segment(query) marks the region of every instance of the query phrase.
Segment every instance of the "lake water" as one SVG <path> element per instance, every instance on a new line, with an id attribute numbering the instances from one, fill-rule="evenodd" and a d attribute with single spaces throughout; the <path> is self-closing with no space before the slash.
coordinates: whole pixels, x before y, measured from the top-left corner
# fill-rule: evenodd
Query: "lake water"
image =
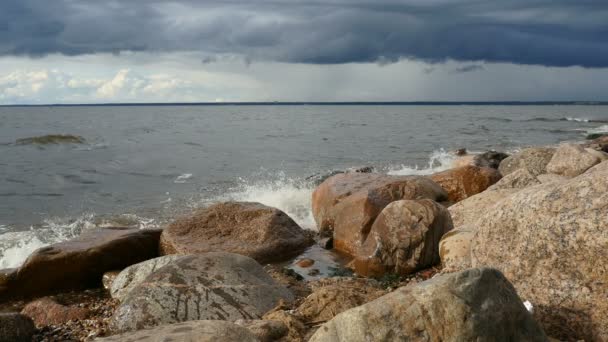
<path id="1" fill-rule="evenodd" d="M 380 171 L 395 174 L 426 174 L 448 168 L 454 157 L 449 152 L 463 147 L 471 151 L 499 150 L 512 151 L 525 146 L 553 144 L 566 140 L 583 140 L 588 133 L 608 131 L 608 106 L 580 105 L 511 106 L 479 105 L 422 106 L 404 105 L 194 105 L 190 106 L 102 106 L 0 107 L 0 268 L 17 266 L 36 248 L 76 236 L 84 229 L 101 226 L 122 225 L 141 227 L 159 227 L 175 217 L 201 205 L 229 199 L 261 202 L 284 210 L 305 228 L 315 229 L 309 207 L 313 186 L 305 179 L 311 175 L 348 167 L 372 165 Z M 84 137 L 85 144 L 18 144 L 16 140 L 50 134 L 69 134 Z"/>

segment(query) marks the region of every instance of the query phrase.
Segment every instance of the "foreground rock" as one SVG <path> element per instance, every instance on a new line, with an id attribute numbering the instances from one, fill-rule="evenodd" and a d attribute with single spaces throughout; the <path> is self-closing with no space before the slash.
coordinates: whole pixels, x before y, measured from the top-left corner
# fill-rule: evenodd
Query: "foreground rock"
<path id="1" fill-rule="evenodd" d="M 555 148 L 545 147 L 534 147 L 525 149 L 505 159 L 500 163 L 499 170 L 504 177 L 520 169 L 524 169 L 534 176 L 547 173 L 546 168 L 547 164 L 549 163 L 555 152 Z"/>
<path id="2" fill-rule="evenodd" d="M 42 296 L 57 292 L 101 286 L 101 280 L 104 272 L 122 268 L 157 256 L 160 230 L 141 229 L 102 228 L 85 232 L 78 238 L 39 249 L 29 256 L 22 266 L 0 278 L 0 300 L 13 299 L 24 297 Z"/>
<path id="3" fill-rule="evenodd" d="M 112 323 L 113 328 L 119 332 L 142 329 L 160 325 L 186 321 L 211 319 L 233 321 L 240 319 L 258 319 L 266 312 L 274 307 L 281 299 L 292 302 L 293 296 L 286 288 L 275 283 L 259 264 L 252 259 L 241 255 L 218 252 L 183 257 L 171 262 L 152 273 L 130 291 L 115 312 Z"/>
<path id="4" fill-rule="evenodd" d="M 448 210 L 450 212 L 453 224 L 457 228 L 466 225 L 474 229 L 476 226 L 476 222 L 486 211 L 495 206 L 503 200 L 509 197 L 520 190 L 518 189 L 508 189 L 488 190 L 468 198 L 449 207 Z"/>
<path id="5" fill-rule="evenodd" d="M 474 228 L 463 226 L 450 231 L 442 237 L 439 243 L 439 254 L 443 268 L 442 272 L 452 272 L 465 270 L 471 267 L 471 244 L 475 234 Z"/>
<path id="6" fill-rule="evenodd" d="M 166 325 L 150 329 L 103 338 L 99 338 L 94 341 L 114 342 L 149 342 L 172 341 L 222 342 L 234 341 L 245 342 L 259 342 L 255 335 L 245 328 L 236 324 L 228 322 L 216 320 L 198 320 L 196 321 L 186 322 Z"/>
<path id="7" fill-rule="evenodd" d="M 310 340 L 312 342 L 330 341 L 334 342 L 385 341 L 547 341 L 545 334 L 524 307 L 514 288 L 501 273 L 494 269 L 470 269 L 463 272 L 440 276 L 413 286 L 403 287 L 374 301 L 342 313 L 320 327 Z"/>
<path id="8" fill-rule="evenodd" d="M 447 195 L 441 187 L 426 177 L 406 176 L 390 176 L 378 174 L 349 173 L 334 176 L 328 179 L 315 189 L 312 200 L 312 208 L 314 217 L 321 234 L 333 232 L 334 240 L 334 248 L 353 256 L 366 238 L 377 215 L 391 202 L 404 199 L 431 199 L 439 202 L 447 199 Z"/>
<path id="9" fill-rule="evenodd" d="M 26 316 L 30 317 L 37 327 L 38 326 L 59 325 L 67 322 L 71 320 L 73 321 L 86 319 L 91 314 L 88 309 L 75 306 L 67 306 L 60 304 L 49 298 L 44 298 L 28 303 L 23 309 L 21 313 Z"/>
<path id="10" fill-rule="evenodd" d="M 456 168 L 437 173 L 430 176 L 431 179 L 442 187 L 448 194 L 448 200 L 451 202 L 458 202 L 483 191 L 493 184 L 500 180 L 501 176 L 497 170 L 485 167 L 469 166 L 465 166 Z"/>
<path id="11" fill-rule="evenodd" d="M 161 254 L 192 254 L 222 251 L 244 255 L 252 258 L 261 263 L 283 261 L 302 252 L 306 248 L 314 242 L 288 215 L 281 211 L 258 203 L 246 202 L 227 202 L 214 205 L 196 212 L 192 216 L 177 220 L 163 231 L 160 242 Z"/>
<path id="12" fill-rule="evenodd" d="M 551 160 L 547 166 L 547 172 L 567 177 L 574 177 L 580 175 L 590 168 L 602 161 L 600 157 L 596 155 L 597 151 L 588 151 L 580 145 L 567 143 L 559 146 Z"/>
<path id="13" fill-rule="evenodd" d="M 431 200 L 402 200 L 393 202 L 384 208 L 375 221 L 367 238 L 357 254 L 355 260 L 355 270 L 358 274 L 366 276 L 380 276 L 386 273 L 392 273 L 406 275 L 439 263 L 439 241 L 443 235 L 453 228 L 449 212 L 442 206 Z"/>
<path id="14" fill-rule="evenodd" d="M 145 278 L 158 269 L 174 261 L 186 257 L 179 255 L 172 255 L 168 256 L 165 256 L 152 259 L 127 267 L 116 276 L 109 289 L 112 297 L 122 301 L 127 294 L 135 287 L 145 280 Z"/>
<path id="15" fill-rule="evenodd" d="M 23 342 L 30 342 L 35 332 L 35 326 L 31 319 L 23 315 L 16 313 L 0 313 L 0 341 Z"/>
<path id="16" fill-rule="evenodd" d="M 603 162 L 580 176 L 563 182 L 546 184 L 523 190 L 507 198 L 481 216 L 477 223 L 478 231 L 472 246 L 472 266 L 489 266 L 498 268 L 511 280 L 521 296 L 535 305 L 537 315 L 548 331 L 578 331 L 585 335 L 576 337 L 601 341 L 608 340 L 608 247 L 608 172 L 608 162 Z"/>

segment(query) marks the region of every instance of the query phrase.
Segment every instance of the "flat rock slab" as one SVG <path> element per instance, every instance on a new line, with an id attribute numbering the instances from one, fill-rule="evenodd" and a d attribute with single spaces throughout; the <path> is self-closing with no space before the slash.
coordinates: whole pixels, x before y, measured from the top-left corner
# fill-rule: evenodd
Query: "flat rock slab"
<path id="1" fill-rule="evenodd" d="M 22 266 L 0 277 L 0 299 L 13 299 L 27 297 L 42 296 L 59 292 L 101 286 L 102 277 L 105 272 L 125 267 L 157 256 L 160 230 L 148 229 L 103 228 L 87 231 L 75 239 L 41 248 L 37 250 L 29 256 Z"/>
<path id="2" fill-rule="evenodd" d="M 224 202 L 202 209 L 189 216 L 175 221 L 164 230 L 161 237 L 160 246 L 162 255 L 177 254 L 187 255 L 221 251 L 240 254 L 250 257 L 261 263 L 284 261 L 298 254 L 314 243 L 313 239 L 286 214 L 278 209 L 269 207 L 259 203 L 247 202 Z"/>
<path id="3" fill-rule="evenodd" d="M 153 272 L 127 294 L 113 316 L 111 324 L 115 331 L 122 332 L 142 329 L 160 325 L 193 320 L 220 320 L 235 321 L 241 319 L 257 319 L 278 304 L 281 299 L 291 303 L 293 296 L 290 291 L 275 282 L 255 260 L 238 254 L 215 252 L 183 257 L 173 261 Z"/>
<path id="4" fill-rule="evenodd" d="M 230 342 L 234 341 L 243 342 L 259 342 L 256 336 L 247 329 L 243 327 L 230 322 L 213 320 L 200 320 L 198 321 L 193 321 L 166 325 L 150 329 L 116 335 L 104 338 L 99 338 L 94 341 L 103 342 L 166 342 L 170 341 L 191 342 Z"/>
<path id="5" fill-rule="evenodd" d="M 513 287 L 501 273 L 493 269 L 470 269 L 463 272 L 440 276 L 412 286 L 406 286 L 366 304 L 341 313 L 319 328 L 309 342 L 356 342 L 379 341 L 533 341 L 546 342 L 547 338 L 541 328 L 527 311 Z"/>

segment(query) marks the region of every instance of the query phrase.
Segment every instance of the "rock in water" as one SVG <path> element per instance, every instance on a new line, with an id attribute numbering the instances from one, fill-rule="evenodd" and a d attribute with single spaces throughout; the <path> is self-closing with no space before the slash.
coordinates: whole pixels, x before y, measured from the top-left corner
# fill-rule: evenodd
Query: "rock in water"
<path id="1" fill-rule="evenodd" d="M 186 321 L 209 319 L 235 321 L 239 319 L 257 319 L 274 307 L 281 299 L 291 302 L 294 296 L 284 287 L 275 283 L 255 260 L 241 255 L 221 252 L 214 252 L 205 254 L 186 256 L 171 262 L 152 273 L 125 295 L 122 303 L 116 310 L 111 323 L 114 330 L 121 332 L 142 329 L 160 325 Z"/>
<path id="2" fill-rule="evenodd" d="M 586 143 L 585 147 L 591 148 L 598 151 L 608 152 L 608 134 L 603 134 L 605 135 L 596 138 L 590 142 Z"/>
<path id="3" fill-rule="evenodd" d="M 503 176 L 505 176 L 519 169 L 526 169 L 531 174 L 535 176 L 546 173 L 546 167 L 555 152 L 555 148 L 545 147 L 526 148 L 520 152 L 510 156 L 501 161 L 499 168 L 499 170 Z"/>
<path id="4" fill-rule="evenodd" d="M 565 144 L 561 144 L 556 151 L 551 160 L 547 165 L 547 172 L 568 177 L 574 177 L 580 175 L 590 168 L 602 161 L 602 160 L 599 156 L 584 149 L 582 146 L 574 144 L 567 143 Z"/>
<path id="5" fill-rule="evenodd" d="M 457 168 L 451 169 L 431 175 L 430 178 L 444 189 L 448 194 L 448 200 L 452 202 L 458 202 L 483 191 L 501 179 L 501 174 L 496 170 L 491 168 L 472 166 L 470 165 Z"/>
<path id="6" fill-rule="evenodd" d="M 502 152 L 492 151 L 488 151 L 486 152 L 475 156 L 473 160 L 473 165 L 480 167 L 498 169 L 501 161 L 510 156 L 507 154 Z"/>
<path id="7" fill-rule="evenodd" d="M 288 215 L 281 211 L 258 203 L 246 202 L 226 202 L 214 205 L 196 212 L 192 216 L 177 220 L 162 232 L 160 244 L 161 254 L 193 254 L 220 251 L 241 254 L 252 258 L 261 263 L 283 261 L 300 253 L 314 242 Z"/>
<path id="8" fill-rule="evenodd" d="M 157 256 L 160 230 L 146 229 L 103 228 L 87 231 L 75 239 L 41 248 L 30 255 L 21 267 L 0 278 L 0 299 L 13 299 L 23 297 L 43 296 L 57 292 L 101 286 L 101 282 L 104 272 L 122 268 Z"/>
<path id="9" fill-rule="evenodd" d="M 355 258 L 355 269 L 358 274 L 366 276 L 381 276 L 387 273 L 395 273 L 403 276 L 424 268 L 440 263 L 438 244 L 442 236 L 453 228 L 449 212 L 442 206 L 431 200 L 425 200 L 402 200 L 393 202 L 386 206 L 374 222 L 370 232 Z"/>
<path id="10" fill-rule="evenodd" d="M 385 206 L 394 201 L 404 199 L 431 199 L 439 202 L 447 199 L 447 195 L 441 187 L 426 177 L 408 176 L 391 176 L 369 173 L 349 173 L 332 176 L 313 191 L 312 208 L 314 217 L 320 232 L 333 232 L 334 238 L 334 248 L 353 256 L 367 236 L 375 219 Z"/>
<path id="11" fill-rule="evenodd" d="M 150 342 L 173 341 L 220 342 L 227 341 L 250 342 L 258 342 L 259 340 L 247 329 L 233 323 L 229 322 L 214 320 L 199 320 L 193 321 L 166 325 L 150 329 L 117 335 L 105 338 L 99 338 L 94 341 L 103 342 Z"/>
<path id="12" fill-rule="evenodd" d="M 478 231 L 472 246 L 472 266 L 490 266 L 501 270 L 512 282 L 521 296 L 535 305 L 535 314 L 549 332 L 567 327 L 572 331 L 580 331 L 584 336 L 578 337 L 590 340 L 608 341 L 608 162 L 603 162 L 578 177 L 562 182 L 544 184 L 523 190 L 505 199 L 482 215 L 477 222 Z"/>
<path id="13" fill-rule="evenodd" d="M 112 297 L 122 301 L 127 294 L 135 287 L 141 283 L 146 277 L 158 269 L 168 264 L 186 256 L 178 255 L 172 255 L 168 256 L 165 256 L 152 259 L 127 267 L 116 276 L 109 290 Z"/>
<path id="14" fill-rule="evenodd" d="M 462 272 L 440 276 L 413 286 L 403 287 L 374 301 L 342 313 L 320 327 L 309 342 L 424 341 L 547 341 L 545 334 L 525 308 L 513 287 L 501 273 L 492 269 L 470 269 Z"/>
<path id="15" fill-rule="evenodd" d="M 35 328 L 34 324 L 30 318 L 18 313 L 0 313 L 0 341 L 13 342 L 31 342 L 35 332 Z"/>

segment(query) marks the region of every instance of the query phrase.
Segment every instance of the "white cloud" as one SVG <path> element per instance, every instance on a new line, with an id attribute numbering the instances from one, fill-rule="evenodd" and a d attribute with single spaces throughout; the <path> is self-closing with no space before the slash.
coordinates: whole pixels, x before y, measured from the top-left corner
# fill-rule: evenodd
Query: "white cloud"
<path id="1" fill-rule="evenodd" d="M 114 78 L 108 81 L 103 84 L 98 88 L 96 93 L 99 98 L 107 99 L 111 99 L 116 97 L 117 93 L 123 89 L 127 81 L 127 77 L 130 71 L 129 69 L 123 69 L 118 71 Z"/>

